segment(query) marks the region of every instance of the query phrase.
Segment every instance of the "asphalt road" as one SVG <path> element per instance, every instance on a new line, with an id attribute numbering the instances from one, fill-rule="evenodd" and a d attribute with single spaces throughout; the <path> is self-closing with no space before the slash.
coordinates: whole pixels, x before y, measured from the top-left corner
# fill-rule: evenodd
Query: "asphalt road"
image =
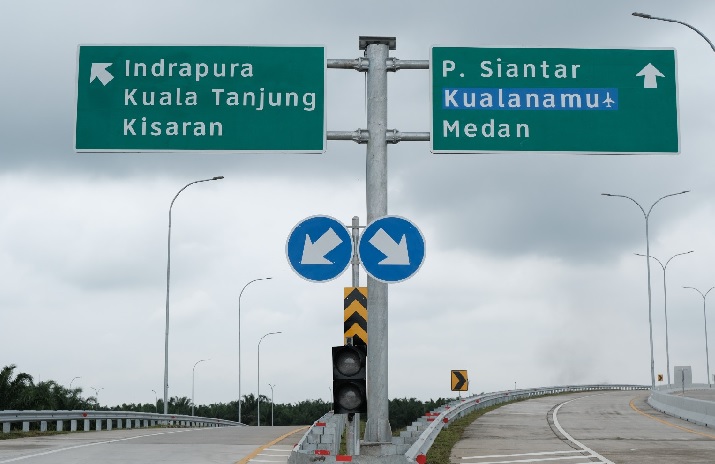
<path id="1" fill-rule="evenodd" d="M 120 430 L 93 432 L 80 432 L 36 438 L 25 438 L 9 440 L 0 440 L 0 464 L 14 463 L 31 464 L 70 464 L 95 463 L 110 464 L 116 463 L 149 464 L 163 463 L 182 464 L 213 463 L 222 464 L 269 462 L 286 463 L 291 449 L 304 433 L 306 427 L 236 427 L 181 429 L 167 429 L 161 428 Z"/>
<path id="2" fill-rule="evenodd" d="M 715 430 L 670 417 L 652 409 L 645 402 L 648 393 L 639 391 L 600 393 L 582 393 L 539 398 L 504 406 L 483 416 L 468 427 L 464 438 L 453 449 L 450 462 L 462 464 L 547 463 L 583 464 L 598 462 L 606 464 L 715 463 Z"/>

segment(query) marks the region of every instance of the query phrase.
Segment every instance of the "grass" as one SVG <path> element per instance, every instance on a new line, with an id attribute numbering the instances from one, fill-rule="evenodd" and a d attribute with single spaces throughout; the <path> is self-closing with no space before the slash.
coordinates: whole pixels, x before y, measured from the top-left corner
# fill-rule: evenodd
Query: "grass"
<path id="1" fill-rule="evenodd" d="M 61 432 L 54 431 L 50 431 L 42 432 L 38 430 L 32 430 L 27 432 L 17 431 L 12 431 L 8 433 L 0 433 L 0 440 L 7 440 L 12 439 L 45 436 L 52 435 L 67 434 L 71 432 L 67 431 L 59 431 Z"/>
<path id="2" fill-rule="evenodd" d="M 347 454 L 347 446 L 346 442 L 347 436 L 347 427 L 342 436 L 341 442 L 338 454 L 345 455 Z M 361 415 L 359 436 L 364 438 L 365 429 L 366 425 L 366 421 L 363 417 L 365 415 Z"/>

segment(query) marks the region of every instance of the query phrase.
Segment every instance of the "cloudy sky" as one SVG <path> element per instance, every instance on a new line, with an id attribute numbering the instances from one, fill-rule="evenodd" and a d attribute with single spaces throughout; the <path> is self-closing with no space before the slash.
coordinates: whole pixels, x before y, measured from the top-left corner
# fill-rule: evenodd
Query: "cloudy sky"
<path id="1" fill-rule="evenodd" d="M 707 0 L 571 0 L 365 1 L 349 5 L 332 1 L 48 1 L 4 2 L 0 19 L 0 276 L 0 365 L 15 364 L 38 379 L 82 386 L 87 396 L 100 389 L 100 403 L 153 402 L 163 383 L 168 209 L 173 196 L 188 182 L 223 175 L 224 180 L 190 186 L 173 206 L 171 264 L 170 396 L 191 396 L 193 364 L 210 357 L 196 368 L 196 403 L 225 402 L 238 398 L 238 298 L 243 285 L 256 278 L 273 277 L 250 285 L 241 297 L 242 394 L 257 391 L 257 343 L 265 333 L 281 331 L 261 343 L 261 394 L 273 383 L 276 403 L 331 397 L 330 346 L 342 344 L 343 287 L 350 286 L 350 272 L 328 283 L 308 283 L 291 270 L 284 255 L 287 236 L 299 220 L 322 213 L 348 223 L 354 215 L 365 221 L 365 145 L 328 140 L 325 154 L 75 153 L 74 144 L 78 44 L 203 45 L 324 45 L 327 59 L 359 58 L 358 37 L 368 35 L 397 37 L 392 57 L 427 61 L 433 45 L 475 47 L 676 48 L 681 153 L 677 155 L 433 154 L 427 141 L 389 145 L 389 213 L 412 219 L 427 239 L 427 258 L 415 277 L 389 287 L 389 397 L 435 398 L 450 395 L 450 369 L 468 369 L 472 392 L 576 383 L 651 383 L 645 258 L 645 223 L 641 211 L 627 199 L 601 197 L 604 192 L 631 196 L 647 208 L 661 196 L 685 190 L 692 192 L 659 202 L 650 218 L 650 252 L 662 261 L 690 249 L 696 252 L 674 259 L 667 268 L 670 365 L 692 365 L 695 382 L 706 382 L 702 298 L 684 285 L 706 290 L 715 285 L 715 192 L 713 151 L 715 55 L 706 41 L 682 25 L 634 18 L 633 10 L 684 21 L 715 37 L 715 4 Z M 407 132 L 430 131 L 430 78 L 428 70 L 403 70 L 388 75 L 388 127 Z M 325 91 L 327 130 L 344 132 L 366 127 L 364 73 L 328 68 Z M 656 374 L 666 372 L 663 272 L 653 261 L 653 328 Z"/>

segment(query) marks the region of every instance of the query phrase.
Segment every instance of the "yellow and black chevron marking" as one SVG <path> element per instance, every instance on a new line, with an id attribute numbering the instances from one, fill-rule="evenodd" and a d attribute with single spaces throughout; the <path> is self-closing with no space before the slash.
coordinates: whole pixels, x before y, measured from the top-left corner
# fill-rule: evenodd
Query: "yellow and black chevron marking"
<path id="1" fill-rule="evenodd" d="M 347 337 L 353 337 L 353 345 L 367 345 L 368 340 L 367 327 L 367 287 L 346 287 L 344 290 L 344 339 L 347 344 Z"/>
<path id="2" fill-rule="evenodd" d="M 466 370 L 451 370 L 451 391 L 468 391 L 469 382 L 467 372 Z"/>

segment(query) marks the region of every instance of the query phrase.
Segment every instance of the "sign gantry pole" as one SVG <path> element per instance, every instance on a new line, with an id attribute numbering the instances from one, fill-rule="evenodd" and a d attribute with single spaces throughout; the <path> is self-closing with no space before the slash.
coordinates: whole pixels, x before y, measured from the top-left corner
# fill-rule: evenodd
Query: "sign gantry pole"
<path id="1" fill-rule="evenodd" d="M 369 62 L 366 79 L 367 107 L 367 125 L 369 136 L 366 152 L 366 189 L 367 223 L 388 214 L 387 189 L 387 144 L 386 139 L 387 117 L 387 69 L 386 65 L 391 42 L 394 48 L 395 39 L 379 38 L 368 40 L 361 38 L 361 48 L 365 48 L 365 55 Z M 367 276 L 367 283 L 369 299 L 368 306 L 368 331 L 370 338 L 367 367 L 367 382 L 368 396 L 367 413 L 368 417 L 364 439 L 367 443 L 390 443 L 392 435 L 389 422 L 388 377 L 388 284 Z"/>
<path id="2" fill-rule="evenodd" d="M 429 69 L 429 60 L 400 60 L 389 56 L 389 51 L 395 49 L 396 39 L 389 37 L 360 37 L 359 48 L 365 52 L 363 57 L 356 59 L 327 59 L 327 67 L 335 69 L 351 69 L 361 72 L 367 72 L 366 83 L 367 130 L 361 129 L 354 131 L 327 131 L 327 140 L 341 140 L 367 144 L 366 155 L 366 196 L 368 224 L 387 215 L 387 143 L 394 144 L 404 141 L 430 141 L 430 134 L 422 132 L 401 132 L 395 129 L 387 129 L 387 72 L 394 72 L 400 69 Z M 367 284 L 369 297 L 368 301 L 370 316 L 367 323 L 371 339 L 367 355 L 367 408 L 368 418 L 363 445 L 390 443 L 392 434 L 389 422 L 388 377 L 388 282 L 403 280 L 407 276 L 397 279 L 384 278 L 380 280 L 373 278 L 368 270 Z M 358 286 L 357 268 L 353 267 L 353 285 Z M 424 258 L 422 254 L 416 261 L 412 274 Z M 380 447 L 365 454 L 383 454 Z M 380 269 L 381 263 L 377 262 L 372 265 Z M 357 224 L 355 220 L 352 227 L 355 233 Z M 418 249 L 424 250 L 423 243 Z M 411 258 L 405 258 L 411 263 Z"/>

